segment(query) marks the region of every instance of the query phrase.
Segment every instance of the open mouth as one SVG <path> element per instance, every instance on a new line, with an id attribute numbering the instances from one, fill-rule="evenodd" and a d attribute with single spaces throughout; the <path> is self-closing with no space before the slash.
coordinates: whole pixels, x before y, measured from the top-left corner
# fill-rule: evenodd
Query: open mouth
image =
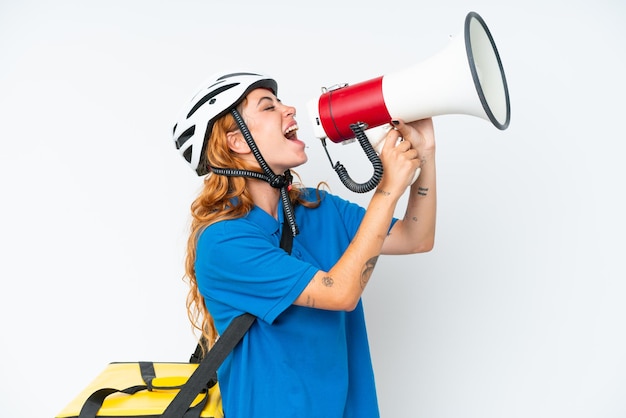
<path id="1" fill-rule="evenodd" d="M 296 124 L 294 124 L 285 130 L 284 135 L 287 139 L 291 140 L 292 139 L 297 139 L 297 135 L 298 125 Z"/>

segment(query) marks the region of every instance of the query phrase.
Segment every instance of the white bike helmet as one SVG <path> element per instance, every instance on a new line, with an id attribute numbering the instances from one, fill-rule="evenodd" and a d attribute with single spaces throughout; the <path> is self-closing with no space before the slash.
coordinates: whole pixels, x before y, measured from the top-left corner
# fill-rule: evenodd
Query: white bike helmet
<path id="1" fill-rule="evenodd" d="M 273 173 L 261 154 L 252 137 L 242 117 L 235 108 L 251 90 L 262 87 L 270 89 L 276 96 L 277 84 L 275 80 L 261 74 L 248 72 L 235 72 L 215 75 L 207 80 L 184 108 L 173 130 L 173 137 L 176 147 L 183 157 L 196 172 L 200 176 L 212 172 L 219 175 L 228 176 L 241 176 L 259 179 L 267 182 L 273 187 L 279 189 L 285 215 L 285 219 L 293 237 L 299 233 L 288 192 L 291 186 L 292 178 L 290 170 L 286 170 L 281 176 Z M 209 138 L 215 121 L 227 113 L 232 114 L 253 154 L 257 160 L 263 172 L 236 169 L 231 167 L 215 167 L 203 158 L 206 146 L 206 142 Z"/>
<path id="2" fill-rule="evenodd" d="M 277 84 L 275 80 L 261 74 L 249 72 L 235 72 L 233 73 L 220 73 L 212 76 L 203 83 L 198 91 L 183 109 L 173 130 L 173 137 L 176 147 L 190 166 L 200 176 L 206 174 L 210 171 L 207 162 L 203 160 L 203 155 L 206 145 L 205 141 L 209 139 L 214 122 L 237 106 L 251 90 L 261 87 L 267 88 L 277 95 Z"/>

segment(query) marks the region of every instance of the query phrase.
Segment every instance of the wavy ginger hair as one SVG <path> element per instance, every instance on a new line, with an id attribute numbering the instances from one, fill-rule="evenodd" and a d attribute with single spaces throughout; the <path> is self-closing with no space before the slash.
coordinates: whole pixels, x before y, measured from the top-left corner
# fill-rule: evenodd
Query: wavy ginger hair
<path id="1" fill-rule="evenodd" d="M 186 304 L 188 316 L 194 328 L 202 333 L 201 343 L 204 350 L 210 349 L 215 342 L 218 336 L 213 319 L 207 308 L 203 297 L 199 290 L 195 273 L 196 249 L 197 240 L 204 229 L 208 226 L 219 221 L 243 217 L 253 208 L 254 203 L 246 185 L 247 180 L 243 177 L 234 177 L 212 174 L 205 176 L 203 187 L 199 195 L 191 205 L 191 222 L 190 233 L 187 244 L 187 251 L 185 263 L 186 279 L 190 287 L 187 297 Z M 205 158 L 203 163 L 210 161 L 212 166 L 256 171 L 261 172 L 260 168 L 244 160 L 229 148 L 227 141 L 227 133 L 236 131 L 239 129 L 232 115 L 228 113 L 214 122 L 210 136 L 206 142 Z M 301 189 L 294 184 L 289 193 L 292 203 L 310 207 L 317 207 L 320 201 L 319 188 L 323 183 L 318 184 L 317 200 L 313 202 L 301 199 Z"/>

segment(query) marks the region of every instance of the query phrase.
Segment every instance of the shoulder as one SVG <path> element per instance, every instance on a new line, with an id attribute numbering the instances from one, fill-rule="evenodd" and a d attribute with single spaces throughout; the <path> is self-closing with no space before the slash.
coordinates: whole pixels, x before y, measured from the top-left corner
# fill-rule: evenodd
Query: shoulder
<path id="1" fill-rule="evenodd" d="M 205 227 L 199 235 L 198 243 L 203 243 L 209 240 L 219 240 L 222 236 L 225 240 L 228 235 L 235 231 L 244 230 L 250 227 L 249 223 L 245 222 L 242 222 L 242 218 L 229 220 L 221 220 Z"/>
<path id="2" fill-rule="evenodd" d="M 319 206 L 312 208 L 303 207 L 300 205 L 296 210 L 296 220 L 300 226 L 305 227 L 318 232 L 322 229 L 336 231 L 341 229 L 346 231 L 352 236 L 356 231 L 365 214 L 365 209 L 357 204 L 324 190 L 319 190 L 312 188 L 308 188 L 302 197 L 310 202 L 315 202 L 319 200 Z"/>
<path id="3" fill-rule="evenodd" d="M 308 187 L 301 190 L 302 194 L 301 195 L 302 200 L 312 203 L 319 202 L 321 206 L 326 206 L 331 205 L 336 206 L 351 205 L 355 205 L 347 200 L 326 190 Z"/>
<path id="4" fill-rule="evenodd" d="M 241 239 L 250 240 L 260 240 L 267 241 L 272 229 L 277 226 L 265 226 L 247 218 L 247 217 L 228 220 L 222 220 L 205 227 L 199 235 L 197 243 L 199 253 L 204 249 L 217 248 L 226 248 L 236 241 L 239 246 L 243 245 Z"/>

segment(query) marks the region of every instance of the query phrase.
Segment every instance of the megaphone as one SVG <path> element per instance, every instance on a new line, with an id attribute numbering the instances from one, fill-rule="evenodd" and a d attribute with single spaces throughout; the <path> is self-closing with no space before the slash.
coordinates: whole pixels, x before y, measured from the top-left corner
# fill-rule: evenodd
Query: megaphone
<path id="1" fill-rule="evenodd" d="M 469 12 L 466 17 L 461 35 L 453 37 L 448 46 L 437 54 L 428 59 L 409 68 L 352 85 L 345 84 L 322 88 L 322 94 L 307 105 L 315 136 L 325 144 L 326 137 L 337 144 L 358 139 L 376 171 L 368 183 L 359 184 L 351 180 L 340 163 L 335 164 L 335 169 L 346 186 L 356 192 L 365 192 L 375 188 L 382 176 L 382 166 L 376 152 L 382 146 L 381 142 L 389 128 L 391 118 L 399 118 L 409 122 L 440 115 L 459 114 L 474 116 L 487 120 L 500 130 L 506 129 L 510 121 L 510 102 L 508 88 L 501 59 L 492 36 L 482 17 L 475 12 Z"/>

